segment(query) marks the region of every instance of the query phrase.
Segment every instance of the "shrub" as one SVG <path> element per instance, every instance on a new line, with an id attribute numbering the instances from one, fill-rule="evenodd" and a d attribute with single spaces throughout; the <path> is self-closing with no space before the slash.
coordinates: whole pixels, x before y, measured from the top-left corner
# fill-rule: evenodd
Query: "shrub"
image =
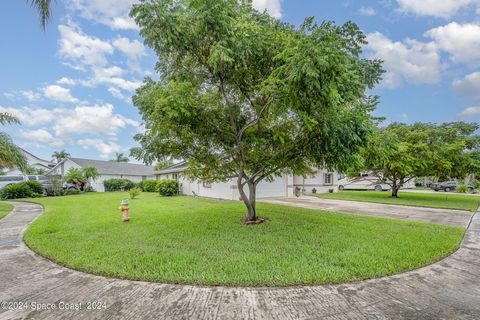
<path id="1" fill-rule="evenodd" d="M 179 185 L 177 181 L 173 179 L 161 179 L 163 180 L 158 180 L 157 187 L 157 192 L 159 192 L 161 196 L 173 196 L 178 194 L 179 190 Z"/>
<path id="2" fill-rule="evenodd" d="M 467 193 L 468 189 L 468 186 L 464 184 L 460 185 L 459 184 L 456 188 L 456 191 L 460 193 Z"/>
<path id="3" fill-rule="evenodd" d="M 140 186 L 141 191 L 146 192 L 157 192 L 157 188 L 159 180 L 144 180 L 139 183 L 139 188 Z"/>
<path id="4" fill-rule="evenodd" d="M 141 191 L 139 188 L 132 188 L 134 189 L 130 189 L 129 192 L 130 198 L 133 199 L 139 195 L 140 195 Z"/>
<path id="5" fill-rule="evenodd" d="M 81 193 L 81 191 L 77 189 L 68 189 L 66 190 L 65 191 L 65 195 L 77 195 Z"/>
<path id="6" fill-rule="evenodd" d="M 135 183 L 128 179 L 120 178 L 116 178 L 112 179 L 109 179 L 104 181 L 105 191 L 127 191 L 131 189 L 136 187 Z"/>
<path id="7" fill-rule="evenodd" d="M 33 193 L 42 194 L 43 194 L 44 190 L 44 188 L 40 182 L 36 180 L 25 181 L 24 183 L 29 186 Z"/>
<path id="8" fill-rule="evenodd" d="M 84 192 L 95 192 L 94 188 L 91 186 L 87 186 L 84 190 Z"/>
<path id="9" fill-rule="evenodd" d="M 32 197 L 33 193 L 34 193 L 30 187 L 25 182 L 21 182 L 16 184 L 8 185 L 1 189 L 0 194 L 1 198 L 4 199 L 9 199 L 28 198 Z"/>
<path id="10" fill-rule="evenodd" d="M 49 196 L 61 196 L 64 194 L 62 182 L 61 178 L 60 178 L 57 176 L 53 176 L 49 177 L 50 186 L 46 189 L 46 195 Z"/>

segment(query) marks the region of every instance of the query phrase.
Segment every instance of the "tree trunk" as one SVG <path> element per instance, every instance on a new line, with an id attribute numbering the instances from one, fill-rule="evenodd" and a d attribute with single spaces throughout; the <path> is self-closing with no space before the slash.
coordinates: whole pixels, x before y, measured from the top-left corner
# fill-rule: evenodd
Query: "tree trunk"
<path id="1" fill-rule="evenodd" d="M 396 180 L 394 180 L 392 186 L 392 197 L 398 198 L 398 192 L 400 188 L 400 185 L 398 185 Z"/>
<path id="2" fill-rule="evenodd" d="M 242 183 L 242 179 L 240 176 L 237 181 L 237 185 L 239 190 L 240 196 L 242 200 L 247 208 L 247 220 L 250 221 L 254 221 L 257 219 L 256 212 L 256 184 L 254 183 L 247 183 L 249 189 L 249 193 L 248 197 L 244 189 L 245 185 L 243 184 Z"/>

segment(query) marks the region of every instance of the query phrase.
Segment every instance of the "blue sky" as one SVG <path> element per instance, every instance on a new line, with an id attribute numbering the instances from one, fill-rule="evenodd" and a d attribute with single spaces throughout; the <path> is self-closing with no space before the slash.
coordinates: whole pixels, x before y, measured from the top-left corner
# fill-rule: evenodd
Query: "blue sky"
<path id="1" fill-rule="evenodd" d="M 53 8 L 53 18 L 45 32 L 41 31 L 36 13 L 25 1 L 5 0 L 0 16 L 0 33 L 3 44 L 0 53 L 0 110 L 15 113 L 22 121 L 22 126 L 9 126 L 5 129 L 18 145 L 41 157 L 49 158 L 53 151 L 64 149 L 74 156 L 109 160 L 115 152 L 127 152 L 134 144 L 133 135 L 142 130 L 140 118 L 129 98 L 145 76 L 154 76 L 155 56 L 149 48 L 144 47 L 134 24 L 127 16 L 130 5 L 136 0 L 59 0 Z M 254 6 L 280 19 L 298 25 L 308 16 L 313 16 L 318 20 L 333 20 L 340 24 L 352 19 L 367 35 L 369 43 L 365 48 L 365 56 L 381 58 L 387 71 L 383 81 L 373 92 L 382 98 L 375 115 L 385 116 L 388 122 L 398 121 L 411 122 L 480 121 L 480 0 L 373 0 L 369 1 L 271 0 L 254 0 Z"/>

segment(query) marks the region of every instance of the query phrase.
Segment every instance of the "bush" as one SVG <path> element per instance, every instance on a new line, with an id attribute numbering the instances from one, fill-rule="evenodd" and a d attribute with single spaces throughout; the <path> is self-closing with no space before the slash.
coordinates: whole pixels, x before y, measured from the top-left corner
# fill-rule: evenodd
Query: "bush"
<path id="1" fill-rule="evenodd" d="M 92 186 L 87 186 L 84 190 L 84 192 L 87 192 L 85 193 L 90 192 L 95 192 L 94 188 Z"/>
<path id="2" fill-rule="evenodd" d="M 134 189 L 130 189 L 129 192 L 130 198 L 133 199 L 139 195 L 140 195 L 141 191 L 139 188 L 132 188 Z"/>
<path id="3" fill-rule="evenodd" d="M 136 184 L 132 181 L 128 179 L 120 178 L 115 178 L 113 179 L 109 179 L 104 181 L 105 192 L 106 191 L 127 191 L 136 187 Z"/>
<path id="4" fill-rule="evenodd" d="M 9 199 L 28 198 L 32 197 L 33 193 L 34 193 L 30 187 L 26 182 L 22 182 L 16 184 L 8 185 L 2 188 L 0 192 L 0 195 L 2 199 Z"/>
<path id="5" fill-rule="evenodd" d="M 72 189 L 74 188 L 65 190 L 64 194 L 67 195 L 77 195 L 81 193 L 81 191 L 77 189 Z"/>
<path id="6" fill-rule="evenodd" d="M 459 184 L 456 188 L 456 191 L 460 193 L 467 193 L 468 189 L 468 186 L 464 184 L 460 185 Z"/>
<path id="7" fill-rule="evenodd" d="M 144 180 L 139 183 L 139 188 L 144 192 L 157 192 L 157 188 L 159 180 Z"/>
<path id="8" fill-rule="evenodd" d="M 25 181 L 24 183 L 29 186 L 33 193 L 42 194 L 43 194 L 44 190 L 44 188 L 40 182 L 36 180 Z"/>
<path id="9" fill-rule="evenodd" d="M 173 179 L 161 179 L 163 180 L 158 180 L 157 187 L 157 192 L 159 192 L 161 196 L 174 196 L 178 194 L 179 190 L 179 185 L 177 181 Z"/>
<path id="10" fill-rule="evenodd" d="M 62 182 L 62 180 L 57 176 L 52 176 L 50 177 L 49 178 L 50 185 L 46 190 L 46 195 L 49 196 L 62 196 L 64 193 Z"/>

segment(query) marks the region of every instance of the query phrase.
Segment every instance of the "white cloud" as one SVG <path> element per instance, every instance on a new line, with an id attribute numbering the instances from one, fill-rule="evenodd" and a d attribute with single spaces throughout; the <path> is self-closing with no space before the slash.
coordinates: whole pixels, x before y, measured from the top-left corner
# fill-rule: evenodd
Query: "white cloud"
<path id="1" fill-rule="evenodd" d="M 96 67 L 92 68 L 93 73 L 93 77 L 88 80 L 82 83 L 87 86 L 94 87 L 103 84 L 111 85 L 128 91 L 132 91 L 136 89 L 141 85 L 142 81 L 137 81 L 127 80 L 121 77 L 125 74 L 125 70 L 117 66 L 110 67 Z"/>
<path id="2" fill-rule="evenodd" d="M 467 119 L 472 117 L 475 116 L 480 115 L 480 106 L 474 106 L 466 108 L 463 112 L 462 111 L 459 115 L 459 117 L 463 119 Z"/>
<path id="3" fill-rule="evenodd" d="M 139 0 L 67 0 L 67 8 L 68 8 L 75 12 L 79 12 L 81 17 L 99 23 L 106 25 L 112 29 L 118 30 L 138 29 L 135 23 L 128 15 L 132 5 Z"/>
<path id="4" fill-rule="evenodd" d="M 463 79 L 454 81 L 452 86 L 457 93 L 463 95 L 469 95 L 480 96 L 480 72 L 473 72 L 473 73 L 466 75 Z"/>
<path id="5" fill-rule="evenodd" d="M 22 124 L 29 126 L 35 126 L 45 124 L 51 122 L 55 117 L 54 111 L 52 110 L 41 108 L 19 107 L 0 107 L 0 112 L 6 112 L 14 115 L 18 117 Z"/>
<path id="6" fill-rule="evenodd" d="M 447 52 L 451 55 L 451 60 L 456 63 L 463 63 L 475 65 L 480 65 L 480 24 L 470 24 L 472 23 L 461 24 L 453 22 L 443 26 L 437 27 L 426 32 L 425 35 L 433 39 L 438 47 L 440 49 Z"/>
<path id="7" fill-rule="evenodd" d="M 252 4 L 254 8 L 262 12 L 267 9 L 268 14 L 273 17 L 276 18 L 281 18 L 282 14 L 281 5 L 280 0 L 253 0 Z"/>
<path id="8" fill-rule="evenodd" d="M 58 85 L 51 85 L 44 88 L 44 93 L 45 97 L 49 98 L 49 99 L 61 102 L 74 103 L 76 103 L 80 101 L 78 99 L 73 97 L 70 92 L 70 89 L 62 87 Z"/>
<path id="9" fill-rule="evenodd" d="M 372 7 L 362 7 L 359 9 L 359 13 L 360 15 L 369 16 L 373 16 L 377 13 L 376 12 Z"/>
<path id="10" fill-rule="evenodd" d="M 375 32 L 367 35 L 368 44 L 366 47 L 366 53 L 370 58 L 381 58 L 384 62 L 383 67 L 387 70 L 384 75 L 382 84 L 387 87 L 392 88 L 400 86 L 405 82 L 429 84 L 438 83 L 440 76 L 440 56 L 434 43 L 423 43 L 413 39 L 407 39 L 403 41 L 392 41 L 379 32 Z"/>
<path id="11" fill-rule="evenodd" d="M 115 45 L 113 46 L 123 53 L 130 59 L 132 60 L 136 60 L 140 58 L 141 56 L 145 55 L 145 49 L 143 45 L 140 41 L 136 40 L 131 41 L 127 38 L 123 37 L 113 40 L 112 44 Z"/>
<path id="12" fill-rule="evenodd" d="M 51 133 L 44 129 L 35 129 L 37 130 L 26 131 L 22 131 L 17 135 L 20 137 L 29 141 L 30 142 L 34 142 L 40 144 L 47 144 L 51 146 L 55 146 L 56 147 L 61 146 L 65 143 L 60 139 L 56 138 L 55 139 Z"/>
<path id="13" fill-rule="evenodd" d="M 20 92 L 28 101 L 33 102 L 37 101 L 41 98 L 41 94 L 37 92 L 29 91 L 20 91 Z"/>
<path id="14" fill-rule="evenodd" d="M 413 13 L 417 15 L 426 16 L 431 16 L 443 18 L 449 18 L 455 14 L 461 9 L 473 4 L 478 3 L 478 0 L 397 0 L 399 7 L 400 11 L 407 13 Z"/>
<path id="15" fill-rule="evenodd" d="M 55 82 L 58 84 L 69 85 L 75 85 L 77 81 L 71 78 L 66 77 L 63 77 Z"/>
<path id="16" fill-rule="evenodd" d="M 115 136 L 119 129 L 123 128 L 128 124 L 137 123 L 128 118 L 128 122 L 125 117 L 113 113 L 114 108 L 109 103 L 105 105 L 83 106 L 76 107 L 73 109 L 63 109 L 60 115 L 55 119 L 55 123 L 53 127 L 57 136 L 61 137 L 79 134 L 105 134 Z"/>
<path id="17" fill-rule="evenodd" d="M 81 65 L 105 65 L 107 61 L 106 55 L 111 55 L 114 51 L 113 46 L 108 42 L 86 34 L 77 26 L 70 22 L 68 25 L 60 25 L 58 28 L 60 32 L 60 47 L 59 52 L 62 57 L 70 61 L 74 65 L 78 65 L 80 62 L 80 67 L 76 68 L 82 68 Z"/>
<path id="18" fill-rule="evenodd" d="M 104 142 L 103 140 L 99 139 L 82 139 L 78 141 L 78 145 L 82 146 L 85 149 L 89 149 L 93 148 L 99 152 L 101 157 L 105 159 L 112 155 L 112 154 L 116 152 L 120 152 L 121 149 L 120 146 L 113 141 Z"/>
<path id="19" fill-rule="evenodd" d="M 78 106 L 74 108 L 57 108 L 51 109 L 23 107 L 19 108 L 9 107 L 0 107 L 0 112 L 7 112 L 16 115 L 25 126 L 34 127 L 41 125 L 47 125 L 53 129 L 57 138 L 65 139 L 80 134 L 106 134 L 112 137 L 116 135 L 118 131 L 128 125 L 136 128 L 141 125 L 136 121 L 114 112 L 114 107 L 109 103 L 104 105 L 82 106 Z"/>

